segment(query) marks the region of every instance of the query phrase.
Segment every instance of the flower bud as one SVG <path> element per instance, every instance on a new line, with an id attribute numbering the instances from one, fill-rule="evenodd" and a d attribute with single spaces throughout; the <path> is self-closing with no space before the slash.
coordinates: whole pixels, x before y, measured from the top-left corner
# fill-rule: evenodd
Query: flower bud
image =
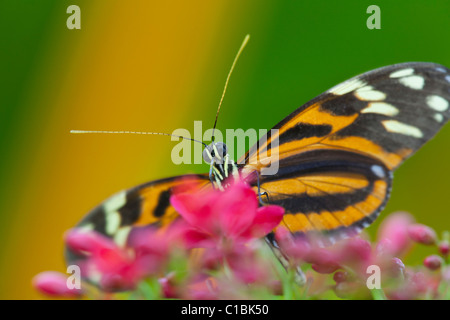
<path id="1" fill-rule="evenodd" d="M 325 249 L 321 248 L 317 248 L 312 251 L 308 256 L 306 261 L 310 263 L 313 270 L 319 273 L 328 274 L 332 273 L 340 268 L 337 258 L 334 253 Z"/>
<path id="2" fill-rule="evenodd" d="M 333 274 L 333 279 L 336 283 L 340 283 L 346 281 L 348 278 L 348 273 L 344 271 L 338 271 Z"/>
<path id="3" fill-rule="evenodd" d="M 166 298 L 179 298 L 179 296 L 176 288 L 172 282 L 173 274 L 159 279 L 158 278 L 158 282 L 161 288 L 161 292 L 163 297 Z"/>
<path id="4" fill-rule="evenodd" d="M 447 257 L 449 255 L 450 249 L 450 245 L 448 241 L 444 240 L 440 242 L 438 246 L 439 250 L 440 253 L 445 257 Z"/>
<path id="5" fill-rule="evenodd" d="M 74 288 L 72 289 L 68 287 L 67 282 L 67 276 L 61 273 L 52 271 L 47 271 L 37 274 L 33 279 L 33 286 L 42 293 L 50 296 L 57 297 L 76 297 L 81 295 L 82 293 L 81 289 Z"/>
<path id="6" fill-rule="evenodd" d="M 392 275 L 392 276 L 397 277 L 402 276 L 405 274 L 405 270 L 406 270 L 405 266 L 401 259 L 395 257 L 391 259 L 389 267 L 389 270 Z"/>
<path id="7" fill-rule="evenodd" d="M 274 295 L 282 295 L 283 293 L 283 285 L 281 281 L 279 280 L 271 280 L 268 284 L 271 291 Z"/>
<path id="8" fill-rule="evenodd" d="M 408 234 L 411 239 L 416 242 L 419 243 L 426 245 L 431 245 L 435 243 L 437 239 L 437 237 L 435 231 L 431 228 L 422 224 L 413 224 L 408 227 Z"/>
<path id="9" fill-rule="evenodd" d="M 440 268 L 443 262 L 442 258 L 440 256 L 436 255 L 431 255 L 427 257 L 426 257 L 423 262 L 426 267 L 431 270 L 436 270 Z"/>
<path id="10" fill-rule="evenodd" d="M 407 229 L 410 225 L 414 223 L 413 217 L 408 213 L 404 212 L 397 212 L 388 216 L 381 224 L 378 233 L 378 241 L 381 247 L 377 248 L 377 253 L 380 254 L 382 250 L 382 255 L 388 255 L 392 257 L 402 255 L 408 250 L 411 244 L 411 240 L 408 236 Z"/>
<path id="11" fill-rule="evenodd" d="M 373 260 L 372 249 L 371 244 L 366 240 L 359 237 L 355 237 L 353 238 L 347 239 L 337 251 L 337 258 L 340 265 L 345 265 L 353 270 L 358 273 L 365 275 L 365 271 L 368 265 L 372 264 L 371 261 Z"/>

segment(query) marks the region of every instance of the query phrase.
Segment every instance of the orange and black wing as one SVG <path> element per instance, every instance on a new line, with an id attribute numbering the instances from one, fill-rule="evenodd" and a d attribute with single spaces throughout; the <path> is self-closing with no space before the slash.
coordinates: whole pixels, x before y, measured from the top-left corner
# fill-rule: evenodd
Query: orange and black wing
<path id="1" fill-rule="evenodd" d="M 208 175 L 190 174 L 152 181 L 115 194 L 96 207 L 83 218 L 76 227 L 87 230 L 93 230 L 113 239 L 119 245 L 125 245 L 129 234 L 133 228 L 140 227 L 154 226 L 160 228 L 167 226 L 173 222 L 179 215 L 170 204 L 170 197 L 175 190 L 187 183 L 192 183 L 201 188 L 208 188 L 212 187 Z M 83 257 L 76 254 L 66 247 L 66 260 L 69 264 Z"/>
<path id="2" fill-rule="evenodd" d="M 436 134 L 450 116 L 450 70 L 442 65 L 430 63 L 403 63 L 380 68 L 355 77 L 331 89 L 299 108 L 274 127 L 275 131 L 262 138 L 239 162 L 244 164 L 244 172 L 259 171 L 260 192 L 267 194 L 261 198 L 268 203 L 282 205 L 287 210 L 283 222 L 294 234 L 302 234 L 311 231 L 322 231 L 331 236 L 357 232 L 375 219 L 385 204 L 389 196 L 393 170 Z M 264 176 L 264 170 L 276 163 L 280 169 L 274 174 Z"/>

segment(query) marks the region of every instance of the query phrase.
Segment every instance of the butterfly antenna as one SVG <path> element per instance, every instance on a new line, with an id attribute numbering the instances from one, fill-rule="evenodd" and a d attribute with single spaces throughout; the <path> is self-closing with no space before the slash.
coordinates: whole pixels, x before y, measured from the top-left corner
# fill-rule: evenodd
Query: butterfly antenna
<path id="1" fill-rule="evenodd" d="M 250 37 L 250 36 L 251 35 L 247 34 L 243 41 L 239 50 L 234 60 L 230 70 L 227 77 L 223 91 L 219 104 L 216 114 L 212 135 L 212 142 L 214 142 L 214 133 L 216 126 L 220 109 L 223 101 L 230 77 L 232 73 L 236 63 L 243 50 L 247 44 Z"/>
<path id="2" fill-rule="evenodd" d="M 159 135 L 170 136 L 192 141 L 200 143 L 207 147 L 207 144 L 201 141 L 195 139 L 189 138 L 182 136 L 165 133 L 151 132 L 128 131 L 103 131 L 83 130 L 70 130 L 70 133 L 77 134 L 126 134 L 147 135 Z"/>

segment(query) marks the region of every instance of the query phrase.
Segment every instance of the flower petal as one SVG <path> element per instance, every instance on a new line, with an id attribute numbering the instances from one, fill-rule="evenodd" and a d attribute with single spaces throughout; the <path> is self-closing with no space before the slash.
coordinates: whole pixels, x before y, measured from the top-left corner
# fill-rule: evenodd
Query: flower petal
<path id="1" fill-rule="evenodd" d="M 70 289 L 67 284 L 67 276 L 59 272 L 50 271 L 46 271 L 38 274 L 33 279 L 33 286 L 41 292 L 50 296 L 73 297 L 78 296 L 82 294 L 82 290 L 76 288 Z"/>
<path id="2" fill-rule="evenodd" d="M 308 254 L 305 258 L 305 262 L 311 263 L 312 267 L 316 272 L 325 274 L 333 272 L 340 268 L 339 261 L 338 257 L 333 251 L 322 248 L 313 248 Z"/>
<path id="3" fill-rule="evenodd" d="M 257 209 L 255 218 L 251 227 L 251 232 L 254 237 L 261 237 L 266 235 L 278 226 L 282 220 L 285 212 L 284 208 L 279 206 L 273 205 L 265 206 Z"/>
<path id="4" fill-rule="evenodd" d="M 239 235 L 247 230 L 251 226 L 254 221 L 258 204 L 257 203 L 256 194 L 248 185 L 241 183 L 237 183 L 227 189 L 219 199 L 214 208 L 216 215 L 220 217 L 219 222 L 224 235 L 233 238 L 239 237 Z"/>
<path id="5" fill-rule="evenodd" d="M 184 236 L 184 241 L 185 245 L 189 248 L 210 248 L 215 247 L 215 242 L 213 242 L 210 235 L 200 231 L 193 228 L 190 228 L 185 231 Z"/>
<path id="6" fill-rule="evenodd" d="M 74 251 L 80 253 L 94 253 L 100 250 L 106 249 L 113 250 L 118 246 L 110 239 L 94 231 L 86 231 L 79 229 L 72 229 L 66 234 L 65 239 L 66 244 Z"/>
<path id="7" fill-rule="evenodd" d="M 207 193 L 203 192 L 194 193 L 184 193 L 172 195 L 170 199 L 171 204 L 180 215 L 191 225 L 201 229 L 207 232 L 211 232 L 213 221 L 216 220 L 213 216 L 213 205 L 217 202 L 220 195 L 219 192 L 212 191 Z"/>
<path id="8" fill-rule="evenodd" d="M 156 257 L 164 257 L 168 254 L 170 242 L 171 242 L 168 236 L 168 232 L 151 227 L 134 227 L 131 231 L 128 237 L 127 246 L 134 249 L 136 256 L 149 255 Z"/>
<path id="9" fill-rule="evenodd" d="M 407 230 L 408 226 L 414 222 L 413 217 L 409 213 L 405 212 L 397 212 L 390 215 L 384 220 L 380 226 L 377 238 L 379 242 L 385 242 L 390 244 L 384 247 L 384 253 L 394 256 L 400 255 L 404 253 L 410 247 L 411 243 Z"/>

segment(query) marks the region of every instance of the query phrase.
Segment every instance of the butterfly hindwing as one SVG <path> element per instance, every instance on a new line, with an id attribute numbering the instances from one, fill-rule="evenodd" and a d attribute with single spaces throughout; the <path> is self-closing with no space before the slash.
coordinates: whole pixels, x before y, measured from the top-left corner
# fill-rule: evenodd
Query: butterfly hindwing
<path id="1" fill-rule="evenodd" d="M 260 192 L 268 194 L 263 200 L 267 199 L 268 203 L 283 206 L 286 212 L 282 222 L 292 233 L 304 233 L 314 231 L 325 232 L 330 238 L 343 232 L 354 234 L 371 223 L 386 203 L 391 187 L 391 173 L 385 165 L 376 159 L 344 150 L 324 149 L 317 149 L 284 159 L 276 175 L 260 176 Z"/>
<path id="2" fill-rule="evenodd" d="M 279 132 L 262 138 L 239 162 L 245 164 L 244 171 L 262 170 L 268 162 L 278 161 L 279 173 L 273 176 L 260 176 L 261 192 L 266 192 L 268 203 L 283 205 L 287 211 L 283 223 L 294 233 L 303 233 L 312 230 L 352 232 L 371 223 L 384 205 L 389 195 L 391 180 L 391 172 L 437 133 L 450 117 L 450 70 L 443 66 L 431 63 L 405 63 L 385 67 L 362 74 L 334 87 L 296 110 L 273 128 Z M 271 159 L 259 159 L 261 154 Z"/>
<path id="3" fill-rule="evenodd" d="M 188 183 L 192 183 L 199 187 L 205 188 L 211 187 L 208 174 L 190 174 L 152 181 L 115 194 L 96 207 L 83 218 L 76 227 L 85 230 L 93 230 L 113 239 L 119 245 L 125 245 L 130 231 L 134 228 L 139 227 L 154 226 L 159 228 L 167 226 L 173 222 L 179 215 L 170 204 L 170 197 L 176 189 L 184 186 Z M 66 258 L 68 262 L 83 258 L 70 251 L 70 249 L 66 249 Z"/>

